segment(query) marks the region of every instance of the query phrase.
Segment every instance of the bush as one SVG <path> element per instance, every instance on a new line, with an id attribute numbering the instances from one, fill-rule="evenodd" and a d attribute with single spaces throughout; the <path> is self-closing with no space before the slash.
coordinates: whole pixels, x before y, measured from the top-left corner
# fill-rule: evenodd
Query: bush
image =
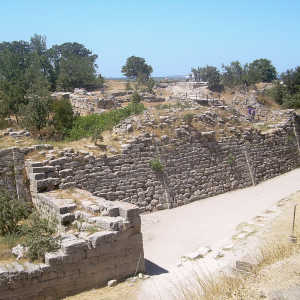
<path id="1" fill-rule="evenodd" d="M 60 248 L 60 237 L 54 237 L 56 230 L 56 224 L 53 220 L 44 219 L 35 211 L 29 218 L 27 224 L 23 225 L 22 231 L 24 235 L 24 241 L 23 243 L 25 247 L 28 247 L 28 251 L 27 256 L 33 261 L 39 259 L 43 259 L 46 252 L 49 252 L 57 250 Z"/>
<path id="2" fill-rule="evenodd" d="M 283 106 L 286 108 L 293 108 L 295 109 L 300 108 L 300 93 L 295 93 L 297 94 L 290 95 L 286 95 L 283 100 Z"/>
<path id="3" fill-rule="evenodd" d="M 75 118 L 71 103 L 68 99 L 60 99 L 62 100 L 58 100 L 54 101 L 53 106 L 53 114 L 54 112 L 53 119 L 53 123 L 55 130 L 62 134 L 63 135 L 67 135 L 68 133 L 72 128 L 73 124 Z"/>
<path id="4" fill-rule="evenodd" d="M 22 124 L 23 122 L 24 127 L 34 130 L 36 130 L 40 131 L 40 130 L 48 125 L 50 113 L 51 111 L 51 99 L 44 98 L 38 97 L 32 97 L 29 101 L 27 105 L 21 106 L 22 113 L 23 117 Z"/>
<path id="5" fill-rule="evenodd" d="M 10 123 L 7 119 L 3 118 L 0 117 L 0 130 L 8 128 L 10 125 Z"/>
<path id="6" fill-rule="evenodd" d="M 137 91 L 136 91 L 132 94 L 131 99 L 132 104 L 138 104 L 140 103 L 142 99 L 140 95 L 139 95 Z"/>
<path id="7" fill-rule="evenodd" d="M 192 113 L 188 113 L 184 115 L 183 120 L 190 126 L 192 123 L 193 117 L 194 119 L 194 114 Z"/>
<path id="8" fill-rule="evenodd" d="M 86 116 L 80 116 L 75 119 L 72 129 L 69 136 L 70 140 L 78 140 L 82 138 L 87 137 L 93 136 L 95 131 L 97 131 L 97 135 L 101 134 L 104 130 L 110 130 L 121 121 L 125 119 L 131 115 L 136 114 L 142 113 L 145 109 L 143 104 L 139 103 L 140 104 L 130 103 L 128 106 L 123 108 L 114 110 L 100 114 L 93 114 Z"/>
<path id="9" fill-rule="evenodd" d="M 164 167 L 158 158 L 154 159 L 150 161 L 150 166 L 153 171 L 158 172 L 162 172 L 164 168 Z"/>
<path id="10" fill-rule="evenodd" d="M 20 228 L 19 222 L 23 219 L 28 216 L 28 208 L 24 205 L 7 191 L 3 190 L 0 190 L 0 235 L 8 235 L 13 234 L 19 232 Z"/>

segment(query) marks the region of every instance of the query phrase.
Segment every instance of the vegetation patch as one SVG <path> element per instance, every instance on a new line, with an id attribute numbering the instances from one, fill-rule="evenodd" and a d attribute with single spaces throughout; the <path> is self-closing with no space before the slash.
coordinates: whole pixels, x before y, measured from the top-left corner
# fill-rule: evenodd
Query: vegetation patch
<path id="1" fill-rule="evenodd" d="M 23 204 L 7 191 L 1 189 L 0 194 L 0 260 L 12 259 L 11 249 L 19 243 L 28 249 L 26 256 L 32 261 L 44 258 L 45 253 L 56 250 L 60 247 L 60 239 L 56 234 L 56 224 L 51 220 L 43 218 L 36 212 L 30 213 L 29 208 Z"/>
<path id="2" fill-rule="evenodd" d="M 152 159 L 150 162 L 150 166 L 153 171 L 158 172 L 162 172 L 164 168 L 163 164 L 160 162 L 159 158 L 154 158 L 156 159 Z"/>
<path id="3" fill-rule="evenodd" d="M 132 115 L 142 113 L 145 109 L 143 104 L 139 103 L 129 103 L 128 106 L 120 109 L 112 110 L 108 112 L 103 113 L 99 115 L 97 114 L 93 114 L 86 116 L 80 116 L 75 119 L 73 126 L 69 134 L 69 140 L 78 140 L 85 137 L 93 136 L 94 132 L 96 131 L 98 136 L 100 134 L 106 130 L 111 130 L 112 128 L 123 120 Z"/>

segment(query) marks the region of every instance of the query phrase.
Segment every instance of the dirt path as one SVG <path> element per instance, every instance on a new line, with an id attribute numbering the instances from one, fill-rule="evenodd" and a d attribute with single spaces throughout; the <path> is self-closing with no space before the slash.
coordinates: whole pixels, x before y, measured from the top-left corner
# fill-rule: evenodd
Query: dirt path
<path id="1" fill-rule="evenodd" d="M 146 280 L 139 290 L 138 299 L 164 299 L 168 300 L 181 299 L 176 297 L 187 287 L 193 288 L 199 278 L 207 278 L 220 272 L 231 272 L 237 260 L 243 260 L 250 254 L 255 256 L 263 240 L 262 233 L 266 231 L 261 229 L 270 224 L 271 220 L 281 213 L 281 205 L 291 199 L 290 195 L 300 190 L 300 169 L 298 169 L 267 181 L 257 186 L 224 194 L 197 202 L 175 209 L 142 216 L 144 239 L 145 258 L 150 261 L 148 269 L 154 276 L 150 279 Z M 197 248 L 209 245 L 213 249 L 203 259 L 182 260 L 182 256 L 197 253 Z M 218 258 L 221 249 L 222 257 Z"/>
<path id="2" fill-rule="evenodd" d="M 142 215 L 142 227 L 144 244 L 145 256 L 151 267 L 150 272 L 159 274 L 177 263 L 180 257 L 203 246 L 217 247 L 224 243 L 224 239 L 232 236 L 237 225 L 243 222 L 246 222 L 270 207 L 281 199 L 300 189 L 300 168 L 262 183 L 256 186 L 223 194 L 202 200 L 170 210 L 165 210 L 146 215 Z"/>

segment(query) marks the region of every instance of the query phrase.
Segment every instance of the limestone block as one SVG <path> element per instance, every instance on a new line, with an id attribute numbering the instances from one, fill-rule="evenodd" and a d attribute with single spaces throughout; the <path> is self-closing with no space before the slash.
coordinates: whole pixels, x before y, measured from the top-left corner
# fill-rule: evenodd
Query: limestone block
<path id="1" fill-rule="evenodd" d="M 61 245 L 62 249 L 65 254 L 72 254 L 81 253 L 88 249 L 88 242 L 82 239 L 74 238 L 76 239 L 68 239 L 62 240 L 62 244 Z"/>
<path id="2" fill-rule="evenodd" d="M 97 232 L 89 236 L 88 240 L 90 241 L 91 245 L 95 248 L 101 244 L 109 243 L 117 239 L 117 232 L 115 231 L 100 231 L 102 232 Z"/>
<path id="3" fill-rule="evenodd" d="M 93 217 L 89 219 L 90 222 L 95 223 L 101 228 L 105 230 L 111 230 L 118 231 L 123 229 L 123 227 L 124 219 L 121 217 L 113 217 L 105 216 L 101 216 L 99 217 Z"/>
<path id="4" fill-rule="evenodd" d="M 51 266 L 53 266 L 63 264 L 63 263 L 66 259 L 67 255 L 61 250 L 58 250 L 60 251 L 47 253 L 45 255 L 45 263 Z"/>

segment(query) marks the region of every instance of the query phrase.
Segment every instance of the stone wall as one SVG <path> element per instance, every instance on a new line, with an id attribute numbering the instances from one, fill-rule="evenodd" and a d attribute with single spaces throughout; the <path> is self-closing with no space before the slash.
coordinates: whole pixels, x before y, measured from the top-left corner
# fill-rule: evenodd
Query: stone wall
<path id="1" fill-rule="evenodd" d="M 109 157 L 105 156 L 95 157 L 89 153 L 75 152 L 71 149 L 65 152 L 62 157 L 40 162 L 38 166 L 33 163 L 33 172 L 37 178 L 36 187 L 38 192 L 61 188 L 77 187 L 91 192 L 95 195 L 110 200 L 119 200 L 138 205 L 142 210 L 151 211 L 158 209 L 175 207 L 186 203 L 232 190 L 249 186 L 289 171 L 299 166 L 299 154 L 293 124 L 295 117 L 291 116 L 286 122 L 278 125 L 276 129 L 263 134 L 256 130 L 252 130 L 227 138 L 223 138 L 217 141 L 214 132 L 202 132 L 183 130 L 178 130 L 176 138 L 169 138 L 165 136 L 159 141 L 148 135 L 141 136 L 122 146 L 122 154 Z M 158 158 L 164 166 L 163 172 L 156 172 L 151 169 L 150 163 L 154 158 Z"/>
<path id="2" fill-rule="evenodd" d="M 24 159 L 25 155 L 35 150 L 50 149 L 52 146 L 44 145 L 37 145 L 21 149 L 16 147 L 9 148 L 0 150 L 0 189 L 4 189 L 16 195 L 20 201 L 30 201 L 30 196 L 28 182 L 25 173 L 25 168 Z"/>
<path id="3" fill-rule="evenodd" d="M 126 203 L 120 203 L 114 202 L 113 207 L 114 217 L 94 217 L 95 221 L 99 223 L 99 231 L 91 234 L 85 231 L 82 231 L 75 234 L 66 234 L 62 235 L 61 249 L 56 252 L 46 253 L 45 258 L 45 263 L 36 264 L 28 262 L 4 264 L 0 265 L 0 300 L 55 299 L 59 299 L 66 296 L 75 294 L 85 290 L 102 286 L 112 279 L 121 280 L 129 276 L 145 271 L 142 235 L 140 231 L 140 221 L 139 210 L 136 206 Z M 38 198 L 43 200 L 44 207 L 51 205 L 53 209 L 57 209 L 58 214 L 61 207 L 53 207 L 53 202 L 49 195 L 38 194 Z"/>

